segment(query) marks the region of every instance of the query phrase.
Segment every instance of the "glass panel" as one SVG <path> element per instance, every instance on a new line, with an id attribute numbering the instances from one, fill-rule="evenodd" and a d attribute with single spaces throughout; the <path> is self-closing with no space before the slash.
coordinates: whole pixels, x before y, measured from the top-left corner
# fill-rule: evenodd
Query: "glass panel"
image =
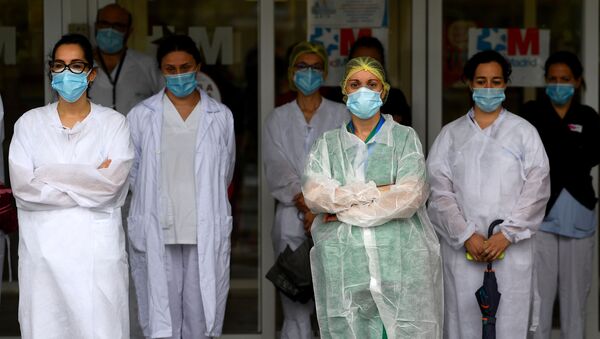
<path id="1" fill-rule="evenodd" d="M 5 166 L 9 146 L 12 136 L 14 123 L 25 111 L 44 105 L 44 83 L 48 80 L 45 73 L 45 64 L 43 26 L 43 0 L 16 1 L 8 0 L 0 0 L 0 51 L 0 94 L 3 100 L 4 112 L 5 137 L 2 146 L 4 156 L 1 165 Z M 18 301 L 17 272 L 17 249 L 18 239 L 17 234 L 10 234 L 10 248 L 13 282 L 8 282 L 9 276 L 4 238 L 0 235 L 0 275 L 2 283 L 0 313 L 0 336 L 20 336 L 17 318 Z"/>
<path id="2" fill-rule="evenodd" d="M 468 29 L 472 27 L 481 28 L 527 28 L 532 27 L 550 30 L 550 53 L 564 48 L 578 54 L 581 50 L 581 22 L 582 0 L 565 3 L 548 0 L 523 0 L 506 2 L 501 0 L 486 1 L 460 0 L 450 0 L 443 2 L 443 125 L 465 114 L 469 108 L 469 94 L 466 84 L 462 82 L 461 76 L 464 64 L 468 58 Z M 518 113 L 522 104 L 542 93 L 532 88 L 510 87 L 510 82 L 506 94 L 505 107 L 510 111 Z M 482 16 L 481 13 L 491 13 L 495 14 L 490 16 Z"/>
<path id="3" fill-rule="evenodd" d="M 257 152 L 258 128 L 258 78 L 257 41 L 258 13 L 256 1 L 234 0 L 213 0 L 197 1 L 175 0 L 155 0 L 142 3 L 137 1 L 117 1 L 130 9 L 133 14 L 135 27 L 147 28 L 133 37 L 135 46 L 154 56 L 156 47 L 152 42 L 169 33 L 187 34 L 197 42 L 205 60 L 201 70 L 211 81 L 204 82 L 202 86 L 214 97 L 219 98 L 234 113 L 237 149 L 236 168 L 230 192 L 234 222 L 232 237 L 231 272 L 231 287 L 227 303 L 223 333 L 228 334 L 242 334 L 259 333 L 259 273 L 258 224 L 257 216 L 258 206 Z"/>

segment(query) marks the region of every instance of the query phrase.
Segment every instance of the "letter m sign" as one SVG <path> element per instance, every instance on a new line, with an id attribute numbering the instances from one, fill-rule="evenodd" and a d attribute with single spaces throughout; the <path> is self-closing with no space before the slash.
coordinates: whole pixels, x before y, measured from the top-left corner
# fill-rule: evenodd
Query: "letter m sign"
<path id="1" fill-rule="evenodd" d="M 514 28 L 507 29 L 508 33 L 507 46 L 507 56 L 524 55 L 540 55 L 540 34 L 539 29 L 533 28 L 524 29 Z"/>

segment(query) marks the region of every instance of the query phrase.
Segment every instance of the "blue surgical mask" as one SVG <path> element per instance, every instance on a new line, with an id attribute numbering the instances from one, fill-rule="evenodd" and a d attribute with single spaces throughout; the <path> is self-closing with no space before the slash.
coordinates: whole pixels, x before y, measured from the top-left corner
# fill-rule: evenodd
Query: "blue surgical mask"
<path id="1" fill-rule="evenodd" d="M 124 45 L 124 38 L 125 34 L 112 28 L 105 28 L 101 29 L 98 29 L 96 35 L 96 41 L 98 46 L 101 51 L 109 54 L 113 54 L 118 52 L 122 50 Z"/>
<path id="2" fill-rule="evenodd" d="M 560 84 L 558 83 L 547 84 L 545 91 L 548 96 L 552 102 L 556 105 L 561 106 L 565 105 L 572 97 L 574 95 L 575 89 L 574 85 L 569 83 Z"/>
<path id="3" fill-rule="evenodd" d="M 368 119 L 372 117 L 378 112 L 380 108 L 383 104 L 381 97 L 381 92 L 377 92 L 369 89 L 365 87 L 361 87 L 356 91 L 352 93 L 348 94 L 346 104 L 351 113 L 357 117 L 364 120 Z"/>
<path id="4" fill-rule="evenodd" d="M 473 88 L 473 92 L 472 96 L 473 100 L 477 106 L 484 112 L 490 113 L 496 110 L 501 104 L 505 99 L 505 94 L 504 92 L 505 88 Z"/>
<path id="5" fill-rule="evenodd" d="M 51 85 L 53 89 L 57 91 L 62 98 L 68 102 L 72 103 L 78 100 L 86 90 L 88 86 L 88 82 L 87 77 L 89 73 L 84 72 L 79 74 L 75 74 L 68 70 L 64 70 L 63 72 L 59 73 L 52 73 L 52 80 Z"/>
<path id="6" fill-rule="evenodd" d="M 313 93 L 318 90 L 323 82 L 323 75 L 321 71 L 315 70 L 312 68 L 307 68 L 296 71 L 293 78 L 295 86 L 305 95 L 309 95 Z"/>
<path id="7" fill-rule="evenodd" d="M 184 97 L 192 93 L 196 89 L 197 85 L 196 72 L 188 72 L 190 73 L 185 73 L 173 75 L 165 75 L 166 81 L 166 85 L 169 91 L 173 93 L 176 97 Z"/>

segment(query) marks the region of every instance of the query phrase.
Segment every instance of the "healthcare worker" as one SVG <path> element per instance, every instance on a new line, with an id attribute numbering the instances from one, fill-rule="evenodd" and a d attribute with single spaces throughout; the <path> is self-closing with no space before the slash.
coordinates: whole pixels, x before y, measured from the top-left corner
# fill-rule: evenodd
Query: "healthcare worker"
<path id="1" fill-rule="evenodd" d="M 352 114 L 350 122 L 340 128 L 327 132 L 317 140 L 309 155 L 304 176 L 303 192 L 306 203 L 313 213 L 318 213 L 311 230 L 315 245 L 310 253 L 317 314 L 322 338 L 368 339 L 373 338 L 442 338 L 442 271 L 438 240 L 425 211 L 425 205 L 429 192 L 426 180 L 426 166 L 419 139 L 413 129 L 397 124 L 390 115 L 381 115 L 380 108 L 386 98 L 389 88 L 382 65 L 371 57 L 359 57 L 349 61 L 341 84 L 348 108 Z"/>
<path id="2" fill-rule="evenodd" d="M 551 173 L 551 193 L 544 220 L 536 237 L 536 263 L 541 301 L 540 326 L 534 337 L 538 338 L 550 338 L 552 329 L 552 317 L 554 302 L 558 292 L 560 307 L 560 318 L 561 338 L 584 338 L 587 300 L 592 283 L 593 259 L 597 218 L 595 213 L 596 199 L 590 173 L 592 168 L 600 163 L 600 116 L 590 107 L 579 103 L 579 98 L 574 95 L 581 88 L 583 68 L 577 56 L 571 52 L 561 51 L 551 55 L 545 63 L 546 96 L 527 103 L 523 110 L 523 116 L 537 128 L 549 158 Z"/>
<path id="3" fill-rule="evenodd" d="M 164 84 L 163 79 L 154 59 L 147 55 L 128 48 L 127 41 L 133 30 L 132 25 L 132 14 L 118 4 L 109 4 L 98 10 L 95 26 L 95 38 L 97 46 L 95 57 L 99 66 L 95 83 L 90 89 L 89 93 L 92 100 L 97 103 L 114 109 L 126 115 L 136 104 L 160 91 Z"/>
<path id="4" fill-rule="evenodd" d="M 310 232 L 310 226 L 315 216 L 307 209 L 301 190 L 301 179 L 309 151 L 314 141 L 326 131 L 341 126 L 349 117 L 345 106 L 326 99 L 321 96 L 319 89 L 327 75 L 328 58 L 324 47 L 320 44 L 308 42 L 300 42 L 292 49 L 289 60 L 288 73 L 289 85 L 292 90 L 297 91 L 297 98 L 293 101 L 276 108 L 268 117 L 263 128 L 263 161 L 266 174 L 265 177 L 271 193 L 277 204 L 272 234 L 273 247 L 277 257 L 288 245 L 293 251 L 307 239 L 306 232 Z M 281 339 L 313 339 L 310 316 L 315 308 L 312 300 L 304 304 L 292 300 L 280 293 L 284 318 L 281 333 Z"/>
<path id="5" fill-rule="evenodd" d="M 434 142 L 427 161 L 431 191 L 428 209 L 429 215 L 440 237 L 444 269 L 444 338 L 466 339 L 481 338 L 482 324 L 480 309 L 474 293 L 482 284 L 486 263 L 492 260 L 498 282 L 499 290 L 502 294 L 496 319 L 496 332 L 499 339 L 527 338 L 529 327 L 535 328 L 537 319 L 533 306 L 536 290 L 534 275 L 534 243 L 532 239 L 542 220 L 550 191 L 549 165 L 542 143 L 534 127 L 526 121 L 503 108 L 504 94 L 512 68 L 503 56 L 493 50 L 476 53 L 465 65 L 464 73 L 474 104 L 467 114 L 445 126 Z M 498 218 L 503 220 L 491 238 L 486 239 L 489 225 Z M 465 249 L 474 257 L 473 261 L 467 260 Z M 503 252 L 505 259 L 498 260 Z"/>
<path id="6" fill-rule="evenodd" d="M 210 97 L 197 87 L 196 76 L 200 69 L 201 57 L 196 45 L 188 36 L 174 35 L 165 38 L 158 47 L 157 59 L 167 84 L 165 89 L 140 103 L 128 114 L 135 151 L 135 159 L 130 179 L 133 195 L 128 226 L 131 268 L 139 305 L 139 319 L 145 336 L 150 338 L 199 339 L 221 335 L 229 284 L 229 276 L 232 221 L 227 189 L 233 174 L 235 154 L 235 143 L 232 113 L 228 108 Z"/>
<path id="7" fill-rule="evenodd" d="M 62 37 L 53 48 L 49 65 L 53 88 L 59 95 L 58 101 L 27 112 L 16 122 L 9 152 L 9 166 L 12 189 L 17 202 L 19 222 L 19 320 L 23 339 L 55 339 L 70 338 L 93 339 L 129 339 L 128 295 L 128 272 L 124 233 L 121 226 L 121 209 L 127 190 L 127 177 L 132 164 L 133 154 L 128 125 L 124 116 L 111 109 L 96 105 L 88 100 L 86 91 L 96 75 L 91 44 L 83 35 L 70 34 Z"/>

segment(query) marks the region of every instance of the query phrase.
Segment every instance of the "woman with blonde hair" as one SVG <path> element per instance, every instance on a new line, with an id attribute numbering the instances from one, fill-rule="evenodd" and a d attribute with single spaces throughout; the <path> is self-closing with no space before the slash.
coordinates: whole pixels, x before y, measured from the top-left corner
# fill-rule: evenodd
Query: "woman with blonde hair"
<path id="1" fill-rule="evenodd" d="M 442 282 L 439 243 L 425 211 L 425 205 L 429 192 L 426 180 L 425 162 L 418 137 L 412 128 L 400 125 L 389 116 L 380 114 L 380 108 L 386 98 L 389 88 L 382 65 L 371 57 L 360 57 L 348 61 L 342 86 L 346 104 L 352 114 L 349 122 L 340 128 L 327 132 L 317 140 L 310 153 L 304 176 L 303 193 L 308 207 L 317 214 L 311 230 L 315 244 L 310 254 L 317 313 L 322 338 L 442 338 Z"/>

